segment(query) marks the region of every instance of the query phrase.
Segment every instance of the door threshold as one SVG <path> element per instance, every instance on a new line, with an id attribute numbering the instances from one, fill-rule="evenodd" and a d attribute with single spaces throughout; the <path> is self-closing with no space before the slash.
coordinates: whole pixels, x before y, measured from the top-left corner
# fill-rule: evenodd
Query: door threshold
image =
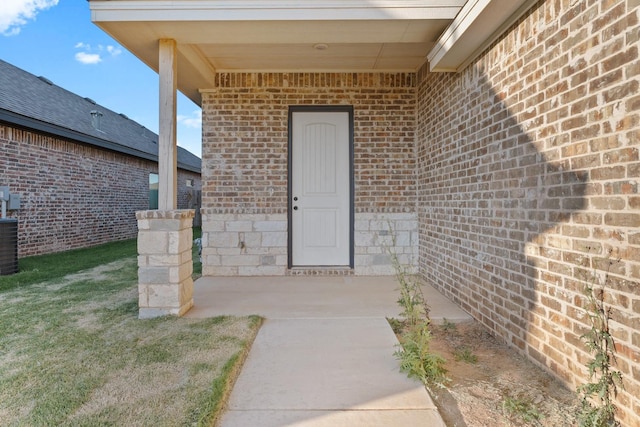
<path id="1" fill-rule="evenodd" d="M 302 266 L 300 267 L 292 267 L 287 270 L 287 275 L 290 276 L 350 276 L 354 275 L 354 269 L 348 266 Z"/>

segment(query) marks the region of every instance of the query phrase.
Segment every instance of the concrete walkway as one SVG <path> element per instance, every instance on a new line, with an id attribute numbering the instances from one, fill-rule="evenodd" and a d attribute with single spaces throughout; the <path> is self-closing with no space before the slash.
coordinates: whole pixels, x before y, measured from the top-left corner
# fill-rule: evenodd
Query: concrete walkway
<path id="1" fill-rule="evenodd" d="M 399 317 L 397 282 L 391 277 L 299 277 L 201 278 L 196 282 L 194 299 L 195 305 L 186 317 L 201 317 L 258 314 L 267 318 L 258 334 L 233 390 L 221 422 L 221 427 L 332 426 L 428 426 L 439 427 L 445 425 L 423 385 L 400 372 L 398 362 L 393 355 L 398 342 L 384 317 Z M 436 321 L 446 318 L 451 321 L 469 320 L 469 316 L 432 288 L 424 287 L 425 296 L 431 307 L 431 318 Z"/>

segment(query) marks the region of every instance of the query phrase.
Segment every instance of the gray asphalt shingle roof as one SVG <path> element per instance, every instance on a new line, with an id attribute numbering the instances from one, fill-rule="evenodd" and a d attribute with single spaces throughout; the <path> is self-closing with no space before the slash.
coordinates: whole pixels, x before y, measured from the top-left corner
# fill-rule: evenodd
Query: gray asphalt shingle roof
<path id="1" fill-rule="evenodd" d="M 38 77 L 8 63 L 0 59 L 0 120 L 69 138 L 88 144 L 150 160 L 157 161 L 158 151 L 158 135 L 123 115 L 108 109 L 87 98 L 83 98 L 56 85 L 42 77 Z M 201 169 L 201 158 L 178 146 L 178 167 L 199 173 Z M 92 112 L 101 114 L 99 128 L 94 127 L 92 123 Z"/>

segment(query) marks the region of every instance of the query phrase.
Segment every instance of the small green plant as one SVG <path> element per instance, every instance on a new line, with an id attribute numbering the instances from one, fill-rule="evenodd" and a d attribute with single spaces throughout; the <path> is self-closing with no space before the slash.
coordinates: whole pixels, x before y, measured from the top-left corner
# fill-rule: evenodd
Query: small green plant
<path id="1" fill-rule="evenodd" d="M 456 361 L 463 361 L 470 364 L 474 364 L 478 362 L 478 357 L 472 351 L 472 350 L 467 347 L 462 347 L 454 350 L 454 357 Z"/>
<path id="2" fill-rule="evenodd" d="M 444 332 L 452 334 L 457 333 L 457 325 L 453 322 L 452 322 L 445 318 L 443 318 L 442 329 Z"/>
<path id="3" fill-rule="evenodd" d="M 429 314 L 430 310 L 425 300 L 420 283 L 413 274 L 408 271 L 408 267 L 401 264 L 396 253 L 392 251 L 391 256 L 392 265 L 395 271 L 396 278 L 399 284 L 400 297 L 398 303 L 402 309 L 401 316 L 405 318 L 409 325 L 416 325 L 425 319 L 429 319 Z"/>
<path id="4" fill-rule="evenodd" d="M 503 400 L 502 405 L 505 415 L 510 418 L 517 418 L 527 423 L 530 423 L 534 425 L 540 425 L 539 421 L 544 417 L 530 399 L 510 396 L 506 396 Z"/>
<path id="5" fill-rule="evenodd" d="M 578 387 L 578 391 L 581 397 L 581 407 L 578 414 L 579 427 L 608 427 L 621 426 L 615 418 L 616 407 L 614 401 L 617 394 L 617 388 L 622 386 L 622 374 L 611 366 L 615 361 L 615 343 L 609 327 L 611 308 L 605 305 L 605 289 L 609 279 L 609 272 L 613 262 L 609 251 L 607 268 L 605 272 L 604 279 L 600 281 L 595 271 L 585 285 L 584 294 L 586 298 L 586 303 L 584 307 L 590 326 L 589 330 L 580 337 L 593 357 L 587 364 L 590 381 Z"/>
<path id="6" fill-rule="evenodd" d="M 396 335 L 400 335 L 402 332 L 404 328 L 404 321 L 401 320 L 393 317 L 388 317 L 387 320 L 392 329 Z"/>
<path id="7" fill-rule="evenodd" d="M 408 267 L 401 263 L 395 251 L 388 249 L 392 265 L 394 269 L 396 278 L 399 284 L 400 297 L 397 302 L 402 309 L 401 315 L 404 320 L 389 319 L 390 324 L 394 330 L 399 329 L 400 348 L 393 354 L 400 362 L 401 371 L 405 372 L 410 377 L 419 379 L 427 386 L 444 386 L 447 380 L 446 376 L 445 361 L 442 357 L 432 353 L 429 348 L 431 338 L 429 308 L 422 291 L 421 284 L 417 277 L 410 272 Z M 395 248 L 395 237 L 392 233 L 392 241 Z M 390 224 L 388 229 L 392 232 L 392 228 Z"/>
<path id="8" fill-rule="evenodd" d="M 430 352 L 429 345 L 431 338 L 428 321 L 407 327 L 408 328 L 400 338 L 401 348 L 393 354 L 400 360 L 401 371 L 405 372 L 411 378 L 416 378 L 423 382 L 426 386 L 433 386 L 443 387 L 447 381 L 445 364 L 445 360 L 441 357 Z"/>

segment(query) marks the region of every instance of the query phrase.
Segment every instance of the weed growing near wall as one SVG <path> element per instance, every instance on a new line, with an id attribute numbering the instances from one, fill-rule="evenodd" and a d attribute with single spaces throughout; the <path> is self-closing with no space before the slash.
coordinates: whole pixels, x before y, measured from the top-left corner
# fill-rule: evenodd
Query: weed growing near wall
<path id="1" fill-rule="evenodd" d="M 540 425 L 540 420 L 542 420 L 543 416 L 533 402 L 526 398 L 520 397 L 506 396 L 502 403 L 503 411 L 507 417 L 511 418 L 533 425 Z"/>
<path id="2" fill-rule="evenodd" d="M 602 281 L 594 272 L 586 283 L 584 291 L 586 302 L 584 308 L 590 324 L 590 328 L 581 338 L 592 357 L 587 366 L 589 373 L 589 381 L 577 388 L 581 398 L 581 407 L 578 417 L 580 427 L 611 427 L 621 425 L 615 418 L 616 407 L 614 401 L 617 394 L 617 388 L 622 386 L 622 374 L 611 366 L 615 361 L 615 343 L 610 331 L 609 324 L 611 308 L 605 305 L 605 289 L 608 282 L 610 268 L 613 264 L 610 251 L 608 259 L 608 268 Z"/>
<path id="3" fill-rule="evenodd" d="M 402 309 L 401 314 L 403 320 L 389 319 L 390 324 L 399 336 L 400 348 L 393 354 L 400 362 L 401 371 L 406 373 L 409 377 L 416 378 L 423 382 L 427 387 L 436 386 L 442 387 L 447 381 L 446 375 L 445 360 L 441 357 L 430 352 L 429 345 L 431 338 L 429 308 L 422 291 L 419 280 L 410 272 L 407 266 L 401 264 L 396 253 L 393 249 L 387 249 L 394 269 L 396 278 L 399 284 L 400 297 L 397 302 Z M 395 248 L 395 236 L 392 244 Z M 388 228 L 392 230 L 390 223 Z"/>
<path id="4" fill-rule="evenodd" d="M 454 356 L 457 361 L 463 361 L 470 364 L 476 364 L 478 361 L 478 357 L 473 352 L 470 348 L 462 346 L 454 350 Z"/>

